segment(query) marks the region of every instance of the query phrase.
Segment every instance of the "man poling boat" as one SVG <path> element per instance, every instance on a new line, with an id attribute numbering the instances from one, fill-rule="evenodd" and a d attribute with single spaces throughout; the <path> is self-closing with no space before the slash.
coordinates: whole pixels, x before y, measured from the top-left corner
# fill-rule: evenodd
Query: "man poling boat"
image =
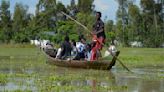
<path id="1" fill-rule="evenodd" d="M 100 50 L 102 49 L 103 45 L 105 42 L 105 38 L 106 38 L 104 30 L 104 24 L 102 20 L 101 19 L 101 12 L 96 12 L 96 21 L 94 25 L 93 26 L 92 36 L 93 35 L 92 41 L 96 43 L 95 45 L 92 49 L 91 57 L 91 61 L 93 61 L 97 59 L 98 59 L 98 58 L 100 55 Z"/>

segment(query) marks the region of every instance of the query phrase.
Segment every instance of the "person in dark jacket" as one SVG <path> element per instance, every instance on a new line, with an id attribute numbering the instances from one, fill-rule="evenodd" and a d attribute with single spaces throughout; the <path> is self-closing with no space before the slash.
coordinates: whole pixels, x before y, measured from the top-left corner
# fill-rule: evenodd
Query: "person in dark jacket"
<path id="1" fill-rule="evenodd" d="M 71 55 L 71 51 L 72 49 L 70 41 L 69 43 L 69 38 L 70 37 L 66 36 L 63 43 L 61 45 L 61 53 L 60 58 L 63 59 L 68 59 Z"/>
<path id="2" fill-rule="evenodd" d="M 76 60 L 78 55 L 78 51 L 76 47 L 76 43 L 75 40 L 72 40 L 71 43 L 72 46 L 71 57 L 72 60 Z"/>

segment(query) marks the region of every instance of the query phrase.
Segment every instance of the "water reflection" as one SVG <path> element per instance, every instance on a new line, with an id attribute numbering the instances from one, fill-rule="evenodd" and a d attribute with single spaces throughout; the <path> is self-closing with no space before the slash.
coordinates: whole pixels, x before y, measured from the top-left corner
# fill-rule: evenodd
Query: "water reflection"
<path id="1" fill-rule="evenodd" d="M 93 71 L 97 74 L 92 73 L 94 74 L 87 75 L 89 76 L 93 78 L 94 79 L 89 80 L 77 81 L 71 81 L 68 83 L 67 84 L 73 85 L 77 85 L 79 86 L 84 85 L 91 86 L 92 88 L 92 92 L 98 92 L 100 91 L 96 88 L 99 87 L 107 88 L 115 92 L 116 90 L 114 89 L 120 89 L 118 92 L 120 92 L 121 89 L 121 91 L 122 92 L 164 92 L 164 79 L 159 79 L 159 76 L 163 76 L 164 78 L 163 74 L 163 70 L 159 69 L 151 69 L 153 70 L 147 69 L 136 69 L 132 70 L 136 73 L 132 74 L 122 70 L 116 69 L 117 70 L 107 71 L 96 71 L 98 70 Z M 77 72 L 80 72 L 84 74 L 88 73 L 90 71 L 85 70 L 77 69 L 79 70 L 75 70 Z M 74 71 L 74 70 L 69 70 L 71 71 L 70 72 L 67 70 L 69 73 L 71 72 L 74 73 Z M 161 74 L 157 74 L 159 71 L 162 72 Z M 154 72 L 149 72 L 152 71 Z M 113 89 L 115 90 L 112 90 Z"/>

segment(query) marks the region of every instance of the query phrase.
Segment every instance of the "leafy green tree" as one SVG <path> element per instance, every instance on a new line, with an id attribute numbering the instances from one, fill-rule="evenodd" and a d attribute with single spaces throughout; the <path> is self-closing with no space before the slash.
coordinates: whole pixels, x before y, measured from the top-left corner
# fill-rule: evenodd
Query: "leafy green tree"
<path id="1" fill-rule="evenodd" d="M 58 13 L 57 18 L 58 21 L 62 20 L 66 20 L 66 16 L 60 13 L 63 12 L 68 13 L 68 12 L 65 6 L 60 2 L 58 2 L 57 5 L 57 15 Z"/>
<path id="2" fill-rule="evenodd" d="M 79 11 L 78 12 L 77 3 L 76 5 L 75 0 L 71 0 L 70 5 L 67 6 L 67 10 L 70 16 L 76 19 L 76 16 Z"/>
<path id="3" fill-rule="evenodd" d="M 74 25 L 75 27 L 75 23 L 72 21 L 69 20 L 65 21 L 58 21 L 58 29 L 57 27 L 58 31 L 56 35 L 55 34 L 55 39 L 57 43 L 58 43 L 63 40 L 64 35 L 69 35 L 71 39 L 73 39 L 77 41 L 78 40 L 78 36 L 77 31 L 76 32 Z M 61 37 L 58 37 L 59 36 Z"/>
<path id="4" fill-rule="evenodd" d="M 20 3 L 16 3 L 15 8 L 14 14 L 13 17 L 13 30 L 14 32 L 18 32 L 22 30 L 21 29 L 27 26 L 28 22 L 28 17 L 27 10 L 28 12 L 28 7 L 23 5 Z"/>
<path id="5" fill-rule="evenodd" d="M 14 14 L 13 17 L 13 22 L 12 29 L 15 34 L 14 33 L 14 37 L 13 37 L 16 42 L 20 42 L 25 41 L 27 40 L 22 40 L 26 37 L 29 37 L 25 35 L 26 31 L 29 31 L 25 29 L 27 28 L 29 22 L 31 19 L 30 20 L 30 15 L 27 13 L 28 9 L 28 7 L 23 5 L 20 3 L 16 3 L 15 8 Z"/>
<path id="6" fill-rule="evenodd" d="M 117 12 L 117 16 L 116 33 L 117 37 L 119 37 L 120 41 L 125 45 L 123 46 L 128 46 L 129 42 L 134 41 L 139 41 L 143 42 L 144 46 L 147 47 L 159 47 L 162 42 L 163 36 L 162 26 L 163 22 L 161 15 L 162 11 L 162 2 L 158 2 L 161 0 L 142 0 L 140 1 L 141 7 L 141 9 L 136 5 L 133 4 L 133 0 L 115 0 L 118 2 L 119 6 L 119 8 Z"/>
<path id="7" fill-rule="evenodd" d="M 93 4 L 94 0 L 78 0 L 78 10 L 83 13 L 92 13 L 93 9 Z"/>
<path id="8" fill-rule="evenodd" d="M 39 2 L 36 6 L 37 10 L 36 8 L 36 12 L 37 14 L 44 11 L 50 11 L 48 12 L 52 11 L 51 12 L 55 11 L 56 7 L 56 0 L 39 0 Z"/>
<path id="9" fill-rule="evenodd" d="M 57 11 L 56 4 L 56 0 L 39 0 L 39 2 L 36 6 L 36 23 L 40 28 L 41 33 L 42 31 L 46 31 L 50 30 L 51 31 L 55 30 L 56 23 L 55 25 L 56 17 L 56 9 Z"/>
<path id="10" fill-rule="evenodd" d="M 89 15 L 84 13 L 78 13 L 76 17 L 77 17 L 77 21 L 78 21 L 88 28 L 90 30 L 88 31 L 89 30 L 86 30 L 81 26 L 75 23 L 75 28 L 78 34 L 79 35 L 83 34 L 84 35 L 85 33 L 85 36 L 90 37 L 90 32 L 89 31 L 93 31 L 92 30 L 93 24 L 95 21 L 95 16 L 94 16 L 90 14 Z"/>
<path id="11" fill-rule="evenodd" d="M 110 41 L 112 41 L 116 39 L 115 26 L 113 21 L 112 20 L 108 20 L 105 24 L 105 32 L 107 37 L 106 38 L 107 45 L 109 45 Z"/>
<path id="12" fill-rule="evenodd" d="M 128 6 L 130 7 L 128 9 L 129 19 L 129 31 L 130 29 L 129 34 L 130 41 L 141 41 L 141 35 L 142 35 L 141 31 L 141 27 L 142 19 L 139 8 L 137 5 L 132 4 Z"/>
<path id="13" fill-rule="evenodd" d="M 128 31 L 127 33 L 127 29 L 129 22 L 128 24 L 129 20 L 128 9 L 129 5 L 133 3 L 133 0 L 115 0 L 118 2 L 119 6 L 117 12 L 117 22 L 118 24 L 122 23 L 122 27 L 119 25 L 117 25 L 121 27 L 117 28 L 118 31 L 119 29 L 119 34 L 118 35 L 120 40 L 123 44 L 125 46 L 129 45 L 128 44 L 127 40 L 125 39 L 129 38 L 127 36 Z M 120 29 L 121 28 L 123 29 Z"/>
<path id="14" fill-rule="evenodd" d="M 162 4 L 157 2 L 154 0 L 141 0 L 141 6 L 143 10 L 142 18 L 142 22 L 143 24 L 142 28 L 144 43 L 146 47 L 159 47 L 162 42 L 161 37 L 163 38 L 162 35 L 163 34 L 162 27 L 162 22 L 163 24 L 162 18 L 160 14 L 162 10 Z"/>
<path id="15" fill-rule="evenodd" d="M 9 9 L 10 6 L 9 1 L 2 0 L 0 8 L 0 20 L 1 18 L 0 26 L 1 31 L 0 29 L 1 32 L 0 33 L 1 35 L 0 36 L 0 40 L 2 40 L 2 42 L 9 42 L 12 36 L 11 25 L 11 15 Z"/>

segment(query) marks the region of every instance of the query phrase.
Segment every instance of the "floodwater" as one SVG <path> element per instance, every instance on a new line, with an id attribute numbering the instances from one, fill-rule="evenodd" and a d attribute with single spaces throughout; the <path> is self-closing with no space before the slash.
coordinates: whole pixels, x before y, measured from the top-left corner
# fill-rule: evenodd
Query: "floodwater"
<path id="1" fill-rule="evenodd" d="M 79 69 L 67 68 L 57 67 L 52 65 L 46 64 L 46 58 L 45 60 L 42 55 L 39 59 L 38 56 L 23 56 L 19 57 L 9 56 L 1 56 L 0 63 L 1 61 L 0 68 L 0 92 L 6 92 L 10 91 L 21 92 L 164 92 L 164 68 L 140 68 L 132 68 L 133 73 L 128 72 L 122 68 L 114 67 L 111 71 L 93 70 Z"/>

